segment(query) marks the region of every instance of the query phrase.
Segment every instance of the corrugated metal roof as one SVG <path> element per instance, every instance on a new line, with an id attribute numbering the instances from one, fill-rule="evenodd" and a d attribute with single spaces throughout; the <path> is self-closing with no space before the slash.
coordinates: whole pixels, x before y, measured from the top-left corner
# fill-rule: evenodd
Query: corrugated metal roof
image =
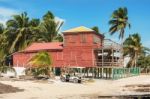
<path id="1" fill-rule="evenodd" d="M 73 28 L 62 32 L 65 32 L 63 33 L 70 32 L 91 32 L 95 31 L 91 29 L 83 26 L 78 27 L 74 28 Z"/>
<path id="2" fill-rule="evenodd" d="M 23 52 L 37 51 L 44 50 L 53 50 L 57 49 L 62 50 L 63 49 L 63 45 L 62 47 L 63 43 L 61 42 L 51 42 L 47 43 L 33 43 L 24 50 Z"/>

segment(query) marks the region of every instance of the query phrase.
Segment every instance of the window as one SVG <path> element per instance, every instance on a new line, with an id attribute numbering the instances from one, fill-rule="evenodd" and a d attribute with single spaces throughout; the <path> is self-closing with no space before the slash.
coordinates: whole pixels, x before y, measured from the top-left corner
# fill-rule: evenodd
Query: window
<path id="1" fill-rule="evenodd" d="M 85 34 L 81 34 L 81 42 L 84 43 L 86 42 L 86 35 Z"/>
<path id="2" fill-rule="evenodd" d="M 93 37 L 93 43 L 100 43 L 101 39 L 100 41 L 100 38 L 95 35 Z"/>

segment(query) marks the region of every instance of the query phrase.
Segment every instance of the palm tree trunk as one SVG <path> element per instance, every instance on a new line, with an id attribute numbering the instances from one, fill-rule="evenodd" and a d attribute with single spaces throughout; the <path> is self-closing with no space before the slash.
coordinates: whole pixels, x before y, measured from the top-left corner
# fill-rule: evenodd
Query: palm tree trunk
<path id="1" fill-rule="evenodd" d="M 124 38 L 122 38 L 121 41 L 121 58 L 120 56 L 121 60 L 121 64 L 124 65 L 124 61 L 123 52 L 123 44 Z"/>
<path id="2" fill-rule="evenodd" d="M 137 67 L 137 54 L 135 52 L 135 67 Z"/>
<path id="3" fill-rule="evenodd" d="M 14 50 L 15 46 L 17 42 L 20 38 L 22 34 L 22 32 L 19 32 L 17 36 L 14 41 L 13 41 L 9 51 L 11 54 Z"/>

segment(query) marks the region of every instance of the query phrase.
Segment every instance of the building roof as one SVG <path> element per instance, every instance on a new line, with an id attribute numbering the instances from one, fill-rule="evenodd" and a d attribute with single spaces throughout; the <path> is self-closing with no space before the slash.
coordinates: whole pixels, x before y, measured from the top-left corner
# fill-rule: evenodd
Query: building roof
<path id="1" fill-rule="evenodd" d="M 46 42 L 42 43 L 33 43 L 24 50 L 23 52 L 31 52 L 36 51 L 49 50 L 57 50 L 55 49 L 62 50 L 63 49 L 63 45 L 62 47 L 63 43 L 61 42 L 52 42 L 44 43 Z"/>
<path id="2" fill-rule="evenodd" d="M 95 31 L 91 29 L 83 26 L 78 27 L 74 28 L 73 28 L 62 32 L 65 32 L 63 33 L 70 32 L 93 32 Z"/>

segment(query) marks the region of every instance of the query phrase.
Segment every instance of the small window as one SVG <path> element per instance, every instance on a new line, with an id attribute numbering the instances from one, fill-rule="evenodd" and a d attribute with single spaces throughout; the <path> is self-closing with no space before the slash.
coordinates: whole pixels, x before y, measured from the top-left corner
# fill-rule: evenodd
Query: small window
<path id="1" fill-rule="evenodd" d="M 81 41 L 82 43 L 86 43 L 86 36 L 87 35 L 83 34 L 81 36 Z"/>
<path id="2" fill-rule="evenodd" d="M 100 43 L 101 39 L 100 41 L 100 37 L 99 39 L 98 37 L 94 35 L 93 38 L 93 43 Z"/>

